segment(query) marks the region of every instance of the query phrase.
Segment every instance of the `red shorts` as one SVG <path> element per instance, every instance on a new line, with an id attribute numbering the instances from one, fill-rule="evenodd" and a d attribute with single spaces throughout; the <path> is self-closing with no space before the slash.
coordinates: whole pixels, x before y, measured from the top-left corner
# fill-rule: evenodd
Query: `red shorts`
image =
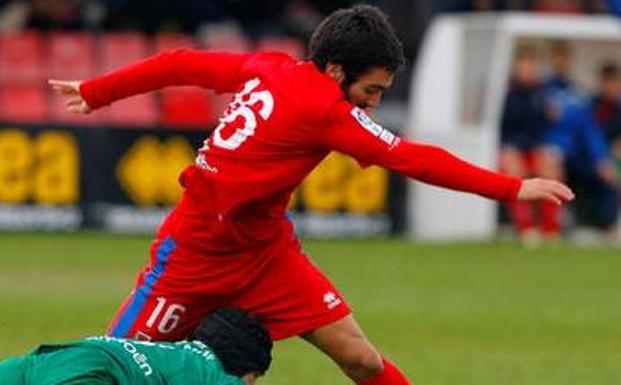
<path id="1" fill-rule="evenodd" d="M 108 334 L 115 337 L 160 340 L 178 340 L 186 338 L 203 317 L 219 307 L 232 306 L 249 311 L 260 319 L 274 340 L 302 334 L 334 322 L 350 314 L 351 310 L 338 290 L 301 250 L 298 241 L 290 237 L 260 251 L 231 254 L 204 255 L 195 253 L 172 236 L 161 231 L 151 248 L 151 262 L 138 274 L 134 290 L 125 301 L 109 327 Z"/>

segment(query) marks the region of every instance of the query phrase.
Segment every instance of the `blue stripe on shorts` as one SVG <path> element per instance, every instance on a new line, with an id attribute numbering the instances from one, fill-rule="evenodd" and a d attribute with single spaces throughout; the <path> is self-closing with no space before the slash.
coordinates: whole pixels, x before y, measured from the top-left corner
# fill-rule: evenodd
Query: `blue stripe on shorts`
<path id="1" fill-rule="evenodd" d="M 173 238 L 168 236 L 161 244 L 157 250 L 156 255 L 156 263 L 153 269 L 146 274 L 143 285 L 137 288 L 131 302 L 119 319 L 113 330 L 110 334 L 112 337 L 125 338 L 131 338 L 127 334 L 143 309 L 154 286 L 158 281 L 164 272 L 169 257 L 176 247 L 176 243 Z"/>

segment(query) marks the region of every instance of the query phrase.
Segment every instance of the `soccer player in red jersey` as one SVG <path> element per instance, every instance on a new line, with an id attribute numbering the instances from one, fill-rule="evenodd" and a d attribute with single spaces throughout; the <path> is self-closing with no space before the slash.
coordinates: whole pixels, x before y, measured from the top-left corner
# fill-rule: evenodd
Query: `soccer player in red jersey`
<path id="1" fill-rule="evenodd" d="M 127 97 L 174 85 L 191 85 L 236 94 L 211 135 L 200 150 L 195 163 L 184 170 L 179 179 L 184 189 L 183 197 L 161 225 L 151 248 L 151 260 L 137 276 L 136 285 L 109 327 L 110 336 L 173 341 L 187 336 L 200 319 L 217 307 L 232 306 L 244 309 L 259 317 L 275 340 L 299 335 L 332 358 L 355 383 L 366 385 L 409 385 L 404 375 L 372 346 L 356 322 L 343 296 L 302 251 L 285 213 L 291 193 L 318 163 L 334 150 L 351 156 L 363 165 L 378 165 L 421 181 L 498 200 L 549 200 L 559 204 L 573 198 L 572 192 L 560 182 L 538 179 L 521 180 L 476 167 L 437 147 L 405 140 L 372 121 L 363 110 L 377 107 L 399 68 L 404 64 L 402 46 L 382 11 L 370 6 L 357 6 L 332 13 L 315 31 L 310 44 L 310 61 L 297 61 L 283 54 L 271 53 L 240 54 L 187 50 L 179 50 L 160 54 L 133 65 L 87 81 L 50 81 L 53 87 L 67 98 L 68 111 L 86 113 Z"/>

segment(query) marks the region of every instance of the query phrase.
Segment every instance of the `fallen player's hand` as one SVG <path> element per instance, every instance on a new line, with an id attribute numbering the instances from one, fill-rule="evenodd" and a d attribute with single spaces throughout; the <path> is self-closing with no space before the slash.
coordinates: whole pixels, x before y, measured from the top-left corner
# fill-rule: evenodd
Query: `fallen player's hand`
<path id="1" fill-rule="evenodd" d="M 524 179 L 517 196 L 517 200 L 522 201 L 545 200 L 553 202 L 559 205 L 574 199 L 574 194 L 571 189 L 564 184 L 555 180 L 538 178 Z"/>
<path id="2" fill-rule="evenodd" d="M 81 81 L 70 81 L 49 79 L 48 82 L 56 92 L 58 92 L 65 100 L 66 110 L 73 113 L 86 114 L 92 112 L 92 109 L 81 96 L 79 88 L 80 88 Z"/>

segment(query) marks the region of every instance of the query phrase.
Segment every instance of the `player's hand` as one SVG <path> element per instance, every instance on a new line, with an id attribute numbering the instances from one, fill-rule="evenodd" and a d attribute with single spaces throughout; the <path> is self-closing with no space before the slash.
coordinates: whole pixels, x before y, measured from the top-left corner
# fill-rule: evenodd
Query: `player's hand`
<path id="1" fill-rule="evenodd" d="M 538 178 L 524 179 L 516 200 L 523 201 L 544 200 L 553 202 L 559 205 L 574 199 L 574 194 L 571 189 L 564 184 L 555 180 Z"/>
<path id="2" fill-rule="evenodd" d="M 49 79 L 48 82 L 56 92 L 57 92 L 64 98 L 67 111 L 80 114 L 87 114 L 93 111 L 92 109 L 81 96 L 80 91 L 80 87 L 81 81 L 70 81 Z"/>

